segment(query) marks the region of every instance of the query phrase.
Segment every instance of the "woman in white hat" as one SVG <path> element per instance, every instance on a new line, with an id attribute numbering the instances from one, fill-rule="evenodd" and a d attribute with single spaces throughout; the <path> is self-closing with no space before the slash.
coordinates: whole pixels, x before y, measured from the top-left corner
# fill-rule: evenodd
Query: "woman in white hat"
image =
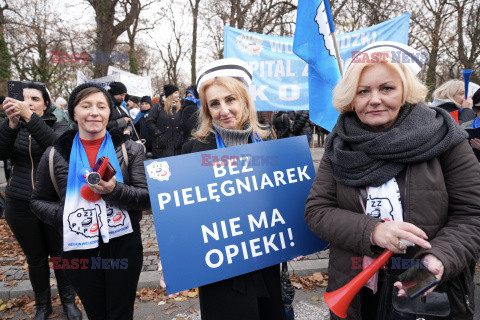
<path id="1" fill-rule="evenodd" d="M 268 131 L 262 130 L 257 119 L 255 107 L 247 88 L 252 79 L 252 72 L 250 67 L 243 61 L 233 58 L 216 61 L 207 65 L 201 70 L 197 79 L 197 85 L 202 107 L 200 112 L 198 129 L 193 133 L 194 139 L 185 143 L 182 149 L 182 153 L 189 153 L 253 143 L 261 142 L 269 135 Z M 235 320 L 255 319 L 262 320 L 279 320 L 284 319 L 284 314 L 281 294 L 279 265 L 270 267 L 200 287 L 199 291 L 202 320 Z"/>
<path id="2" fill-rule="evenodd" d="M 416 319 L 426 312 L 415 308 L 429 305 L 432 312 L 450 309 L 441 319 L 473 319 L 474 288 L 471 267 L 479 259 L 480 245 L 480 167 L 466 140 L 467 135 L 447 112 L 439 108 L 429 108 L 423 102 L 428 89 L 413 75 L 420 70 L 419 55 L 410 47 L 391 42 L 382 44 L 375 43 L 353 59 L 343 78 L 334 89 L 333 105 L 341 113 L 335 126 L 325 143 L 325 151 L 306 204 L 305 219 L 311 230 L 330 244 L 329 277 L 328 292 L 341 288 L 356 276 L 371 260 L 386 249 L 395 252 L 386 269 L 382 269 L 354 297 L 347 311 L 347 319 Z M 393 287 L 401 287 L 396 277 L 421 258 L 426 266 L 441 283 L 427 291 L 426 303 L 404 297 L 405 292 Z M 405 315 L 407 306 L 416 314 Z M 431 305 L 430 299 L 435 296 L 438 304 Z M 407 248 L 408 243 L 416 244 Z M 339 318 L 332 314 L 332 319 Z"/>

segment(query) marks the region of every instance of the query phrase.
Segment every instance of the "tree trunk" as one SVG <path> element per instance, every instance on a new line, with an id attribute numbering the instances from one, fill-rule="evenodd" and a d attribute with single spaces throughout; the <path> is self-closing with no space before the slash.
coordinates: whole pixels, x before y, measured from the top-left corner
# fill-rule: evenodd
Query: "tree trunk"
<path id="1" fill-rule="evenodd" d="M 200 0 L 195 0 L 195 1 L 194 5 L 191 0 L 190 0 L 191 10 L 192 8 L 193 22 L 192 42 L 191 63 L 191 84 L 195 84 L 196 82 L 196 61 L 197 41 L 197 35 L 198 17 L 198 13 Z"/>
<path id="2" fill-rule="evenodd" d="M 7 93 L 7 82 L 11 77 L 11 56 L 8 50 L 7 43 L 4 36 L 4 23 L 5 21 L 3 11 L 8 7 L 7 6 L 0 8 L 0 93 Z"/>
<path id="3" fill-rule="evenodd" d="M 97 24 L 96 33 L 96 39 L 95 43 L 97 52 L 101 52 L 103 54 L 111 54 L 116 44 L 116 39 L 130 27 L 138 17 L 141 8 L 139 0 L 130 0 L 131 9 L 130 12 L 126 13 L 124 20 L 120 21 L 118 24 L 114 25 L 114 19 L 116 0 L 88 0 L 90 4 L 94 9 L 96 14 L 95 19 Z M 102 59 L 96 59 L 94 67 L 94 78 L 105 76 L 108 70 L 108 64 L 102 63 Z"/>

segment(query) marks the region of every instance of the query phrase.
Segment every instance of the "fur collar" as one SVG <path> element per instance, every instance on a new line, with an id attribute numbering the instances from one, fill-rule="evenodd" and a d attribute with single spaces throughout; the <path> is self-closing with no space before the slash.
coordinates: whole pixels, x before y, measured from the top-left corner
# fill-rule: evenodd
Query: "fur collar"
<path id="1" fill-rule="evenodd" d="M 59 137 L 55 142 L 54 146 L 58 153 L 69 163 L 69 159 L 74 138 L 77 132 L 76 130 L 69 130 Z M 112 141 L 115 147 L 116 148 L 129 139 L 128 135 L 124 135 L 119 129 L 115 128 L 109 131 L 110 135 L 111 135 Z"/>

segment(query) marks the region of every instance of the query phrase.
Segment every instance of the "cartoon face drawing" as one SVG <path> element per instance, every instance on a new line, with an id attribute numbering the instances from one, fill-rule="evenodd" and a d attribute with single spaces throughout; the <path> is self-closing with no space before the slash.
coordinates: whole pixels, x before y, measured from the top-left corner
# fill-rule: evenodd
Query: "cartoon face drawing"
<path id="1" fill-rule="evenodd" d="M 97 204 L 94 209 L 88 209 L 80 208 L 69 214 L 68 219 L 69 226 L 70 230 L 76 233 L 84 236 L 88 238 L 93 238 L 98 236 L 100 226 L 97 217 L 100 213 L 100 206 Z"/>
<path id="2" fill-rule="evenodd" d="M 332 38 L 330 35 L 330 29 L 328 24 L 328 20 L 326 16 L 325 6 L 323 1 L 321 1 L 319 6 L 317 9 L 317 16 L 316 14 L 315 20 L 319 28 L 319 34 L 323 36 L 325 48 L 329 51 L 330 56 L 335 56 L 335 52 L 334 45 Z"/>
<path id="3" fill-rule="evenodd" d="M 263 39 L 255 36 L 253 35 L 246 34 L 242 34 L 236 37 L 236 39 L 238 48 L 242 51 L 252 56 L 256 55 L 259 56 L 261 51 L 263 50 Z"/>
<path id="4" fill-rule="evenodd" d="M 386 198 L 370 198 L 370 195 L 368 198 L 366 210 L 366 214 L 377 218 L 384 219 L 394 220 L 393 213 L 393 207 L 390 201 L 390 199 Z"/>
<path id="5" fill-rule="evenodd" d="M 153 179 L 160 181 L 168 181 L 171 174 L 168 163 L 165 161 L 154 161 L 147 166 L 147 172 L 150 178 Z"/>
<path id="6" fill-rule="evenodd" d="M 125 221 L 125 214 L 122 209 L 115 208 L 107 203 L 106 204 L 107 216 L 108 226 L 114 228 L 119 226 L 123 226 Z"/>

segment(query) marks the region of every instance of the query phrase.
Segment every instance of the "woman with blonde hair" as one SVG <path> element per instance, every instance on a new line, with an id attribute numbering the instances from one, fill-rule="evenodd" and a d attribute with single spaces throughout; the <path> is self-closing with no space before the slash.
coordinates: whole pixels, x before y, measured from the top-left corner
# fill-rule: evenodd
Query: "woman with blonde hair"
<path id="1" fill-rule="evenodd" d="M 404 56 L 409 63 L 392 60 L 384 60 L 371 63 L 352 63 L 334 90 L 333 99 L 335 108 L 341 112 L 336 125 L 325 141 L 325 151 L 306 204 L 305 219 L 311 230 L 330 245 L 328 293 L 340 288 L 351 280 L 386 249 L 395 253 L 385 269 L 381 269 L 354 297 L 347 311 L 347 319 L 408 319 L 412 318 L 459 319 L 473 319 L 474 285 L 470 268 L 478 260 L 480 249 L 480 167 L 466 140 L 467 134 L 444 109 L 427 107 L 423 102 L 428 89 L 414 76 L 422 69 L 417 50 L 394 42 L 376 42 L 361 50 L 361 54 L 372 55 L 386 52 L 392 56 Z M 439 285 L 431 288 L 421 297 L 414 299 L 406 298 L 397 276 L 419 259 L 439 281 Z M 434 312 L 428 316 L 418 306 L 426 306 Z M 447 307 L 451 311 L 440 314 L 442 307 Z M 331 314 L 333 320 L 339 318 Z"/>
<path id="2" fill-rule="evenodd" d="M 471 97 L 465 99 L 465 86 L 463 81 L 459 80 L 449 80 L 436 89 L 433 94 L 434 100 L 430 106 L 442 108 L 451 114 L 456 120 L 457 118 L 459 124 L 475 119 L 476 116 L 472 109 L 473 104 Z"/>
<path id="3" fill-rule="evenodd" d="M 194 138 L 183 145 L 182 153 L 188 153 L 197 152 L 252 143 L 261 143 L 270 133 L 261 129 L 258 121 L 254 103 L 248 92 L 247 86 L 252 82 L 252 69 L 244 62 L 235 58 L 227 58 L 210 63 L 201 70 L 197 79 L 197 86 L 199 93 L 202 107 L 200 112 L 198 128 L 193 134 Z M 270 267 L 199 287 L 200 306 L 202 320 L 242 320 L 246 319 L 267 320 L 281 320 L 285 318 L 281 295 L 280 276 L 280 270 L 278 264 Z"/>
<path id="4" fill-rule="evenodd" d="M 181 103 L 179 99 L 179 89 L 176 85 L 169 84 L 164 85 L 165 101 L 156 103 L 151 109 L 150 113 L 146 121 L 152 140 L 152 152 L 154 158 L 160 158 L 179 155 L 184 141 L 184 135 L 181 122 Z"/>

